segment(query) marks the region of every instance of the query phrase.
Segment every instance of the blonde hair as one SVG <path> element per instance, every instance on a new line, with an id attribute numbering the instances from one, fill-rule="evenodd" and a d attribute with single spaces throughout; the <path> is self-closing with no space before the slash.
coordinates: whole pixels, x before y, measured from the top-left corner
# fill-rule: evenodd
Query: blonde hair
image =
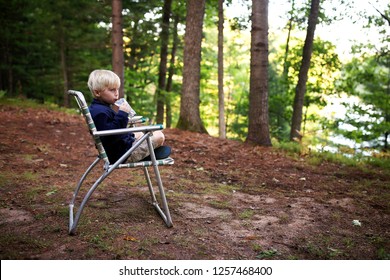
<path id="1" fill-rule="evenodd" d="M 118 75 L 113 72 L 109 70 L 95 70 L 90 73 L 88 81 L 88 86 L 93 96 L 94 95 L 95 97 L 95 92 L 98 91 L 104 90 L 106 88 L 112 87 L 119 88 L 120 86 L 120 79 Z"/>

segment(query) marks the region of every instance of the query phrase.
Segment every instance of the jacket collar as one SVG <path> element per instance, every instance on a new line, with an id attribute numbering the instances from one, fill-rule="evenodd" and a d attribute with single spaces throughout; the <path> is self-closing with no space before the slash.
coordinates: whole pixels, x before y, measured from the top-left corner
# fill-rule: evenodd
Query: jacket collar
<path id="1" fill-rule="evenodd" d="M 94 98 L 92 102 L 92 104 L 98 104 L 103 105 L 109 107 L 110 107 L 110 104 L 103 102 L 98 99 Z"/>

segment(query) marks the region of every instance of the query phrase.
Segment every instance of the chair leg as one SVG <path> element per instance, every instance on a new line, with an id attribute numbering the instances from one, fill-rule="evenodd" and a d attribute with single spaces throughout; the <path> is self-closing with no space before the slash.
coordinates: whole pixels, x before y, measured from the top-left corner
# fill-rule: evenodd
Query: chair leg
<path id="1" fill-rule="evenodd" d="M 153 146 L 150 138 L 146 138 L 149 146 L 150 155 L 153 163 L 153 166 L 155 177 L 159 191 L 160 196 L 162 205 L 163 207 L 163 211 L 160 207 L 157 201 L 153 188 L 147 168 L 148 167 L 144 167 L 144 172 L 148 185 L 152 200 L 152 203 L 155 208 L 158 212 L 168 227 L 172 227 L 173 226 L 171 217 L 166 197 L 163 185 L 154 152 Z"/>
<path id="2" fill-rule="evenodd" d="M 72 197 L 72 199 L 69 205 L 69 233 L 71 233 L 73 227 L 74 221 L 74 215 L 73 213 L 75 201 L 79 191 L 84 181 L 88 175 L 96 165 L 101 159 L 98 156 L 97 158 L 88 168 L 82 176 L 77 185 Z M 76 224 L 74 227 L 75 228 Z"/>
<path id="3" fill-rule="evenodd" d="M 109 169 L 104 171 L 103 175 L 99 177 L 88 191 L 77 210 L 76 215 L 74 215 L 74 206 L 77 196 L 82 185 L 89 174 L 101 159 L 98 157 L 88 168 L 81 178 L 77 185 L 73 195 L 72 199 L 69 205 L 69 234 L 74 235 L 81 215 L 83 210 L 85 206 L 92 194 L 102 181 L 111 173 L 116 169 L 118 165 L 112 165 Z M 152 204 L 155 208 L 166 224 L 167 227 L 171 227 L 173 226 L 171 217 L 165 193 L 162 182 L 160 173 L 158 168 L 158 164 L 155 156 L 153 147 L 150 139 L 148 136 L 147 140 L 152 160 L 155 177 L 157 183 L 161 201 L 163 210 L 161 209 L 157 200 L 147 167 L 145 166 L 143 169 L 150 193 L 152 201 Z"/>
<path id="4" fill-rule="evenodd" d="M 95 190 L 102 181 L 107 177 L 107 173 L 104 173 L 92 186 L 84 197 L 83 200 L 80 205 L 72 223 L 70 226 L 69 233 L 70 235 L 74 235 L 75 233 L 76 228 L 82 212 L 84 208 L 90 197 Z"/>
<path id="5" fill-rule="evenodd" d="M 158 202 L 157 201 L 155 194 L 150 177 L 148 170 L 148 169 L 145 165 L 143 168 L 146 181 L 147 181 L 148 186 L 151 197 L 152 202 L 153 206 L 154 204 Z"/>
<path id="6" fill-rule="evenodd" d="M 144 172 L 146 180 L 147 181 L 152 201 L 152 204 L 166 224 L 167 227 L 172 227 L 173 225 L 168 205 L 166 197 L 162 183 L 161 177 L 158 169 L 155 165 L 155 170 L 154 170 L 157 183 L 160 195 L 160 197 L 163 209 L 162 210 L 156 198 L 155 194 L 147 167 L 144 167 Z M 157 168 L 157 173 L 156 171 Z"/>
<path id="7" fill-rule="evenodd" d="M 80 180 L 79 184 L 78 184 L 71 203 L 69 206 L 70 208 L 70 214 L 69 233 L 70 235 L 74 235 L 82 212 L 85 206 L 92 194 L 99 185 L 115 168 L 111 168 L 105 171 L 104 172 L 95 182 L 84 197 L 76 213 L 76 215 L 73 214 L 74 210 L 74 207 L 75 199 L 82 184 L 85 179 L 90 172 L 93 168 L 99 162 L 100 158 L 98 158 L 98 159 L 94 161 L 90 167 L 89 167 Z"/>

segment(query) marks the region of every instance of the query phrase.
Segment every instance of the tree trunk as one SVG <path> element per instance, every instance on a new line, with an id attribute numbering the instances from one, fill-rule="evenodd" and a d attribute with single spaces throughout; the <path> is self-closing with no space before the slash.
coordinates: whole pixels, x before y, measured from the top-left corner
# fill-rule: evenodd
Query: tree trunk
<path id="1" fill-rule="evenodd" d="M 295 96 L 294 100 L 292 121 L 290 135 L 290 140 L 293 141 L 293 140 L 300 141 L 303 135 L 301 131 L 302 115 L 304 102 L 304 98 L 306 91 L 306 85 L 308 78 L 308 74 L 312 52 L 313 47 L 314 35 L 318 17 L 320 4 L 320 0 L 312 0 L 311 3 L 310 15 L 309 15 L 307 32 L 303 50 L 302 64 L 301 65 L 298 77 L 299 79 L 296 88 Z"/>
<path id="2" fill-rule="evenodd" d="M 219 137 L 224 140 L 226 137 L 225 112 L 224 107 L 224 76 L 223 49 L 224 27 L 224 15 L 223 6 L 224 0 L 218 0 L 218 88 L 219 110 Z"/>
<path id="3" fill-rule="evenodd" d="M 136 40 L 131 40 L 129 46 L 128 46 L 130 49 L 130 53 L 127 58 L 126 63 L 127 61 L 126 68 L 131 72 L 136 72 L 137 70 L 137 53 L 136 51 L 138 47 L 137 46 Z M 130 33 L 135 37 L 137 37 L 138 33 L 139 23 L 140 19 L 134 17 L 132 20 L 133 20 L 133 24 L 131 28 L 132 29 Z M 130 89 L 134 88 L 135 87 L 135 83 L 136 82 L 131 79 L 128 80 L 128 85 Z M 130 93 L 127 97 L 128 101 L 131 105 L 134 100 L 133 101 L 133 97 Z"/>
<path id="4" fill-rule="evenodd" d="M 282 76 L 283 78 L 283 82 L 285 86 L 284 90 L 283 88 L 283 93 L 287 94 L 288 88 L 288 79 L 289 65 L 288 61 L 289 47 L 290 40 L 292 28 L 293 26 L 294 17 L 295 7 L 294 9 L 295 4 L 295 0 L 292 0 L 292 4 L 290 13 L 290 18 L 288 22 L 288 31 L 286 43 L 284 59 L 283 66 L 283 72 Z"/>
<path id="5" fill-rule="evenodd" d="M 113 70 L 119 77 L 121 81 L 121 85 L 119 91 L 119 97 L 124 97 L 124 64 L 123 41 L 122 18 L 122 0 L 112 0 L 112 66 Z"/>
<path id="6" fill-rule="evenodd" d="M 168 53 L 169 33 L 169 23 L 170 19 L 171 9 L 172 0 L 165 0 L 164 3 L 162 21 L 162 28 L 160 37 L 161 39 L 160 62 L 159 68 L 158 87 L 156 92 L 157 102 L 157 114 L 156 119 L 157 123 L 163 123 L 164 119 L 165 90 L 166 84 L 167 60 Z"/>
<path id="7" fill-rule="evenodd" d="M 264 146 L 272 146 L 269 133 L 268 96 L 268 0 L 252 0 L 252 20 L 251 43 L 250 79 L 249 108 L 249 118 L 248 135 L 246 141 Z"/>
<path id="8" fill-rule="evenodd" d="M 171 52 L 170 66 L 168 72 L 168 77 L 166 87 L 167 96 L 166 101 L 166 128 L 170 128 L 172 124 L 172 115 L 171 104 L 170 93 L 172 90 L 172 86 L 173 78 L 175 67 L 176 52 L 179 40 L 178 36 L 178 32 L 179 16 L 175 14 L 174 19 L 173 32 L 173 40 Z"/>
<path id="9" fill-rule="evenodd" d="M 205 8 L 205 0 L 187 0 L 186 33 L 185 31 L 184 46 L 184 56 L 183 79 L 182 92 L 180 108 L 180 114 L 177 128 L 202 133 L 208 133 L 201 120 L 199 107 L 200 105 L 200 71 L 201 53 L 202 31 Z"/>
<path id="10" fill-rule="evenodd" d="M 61 33 L 60 42 L 60 51 L 61 63 L 61 67 L 63 79 L 63 91 L 64 89 L 63 96 L 63 106 L 67 108 L 70 106 L 70 98 L 67 92 L 68 92 L 69 86 L 68 72 L 66 60 L 66 49 L 64 36 L 62 31 Z"/>

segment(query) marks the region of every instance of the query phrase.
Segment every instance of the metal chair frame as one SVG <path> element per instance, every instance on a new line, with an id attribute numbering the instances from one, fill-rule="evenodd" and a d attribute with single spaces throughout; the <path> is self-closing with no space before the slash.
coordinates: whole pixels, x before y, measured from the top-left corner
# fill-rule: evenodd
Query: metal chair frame
<path id="1" fill-rule="evenodd" d="M 172 227 L 173 225 L 163 185 L 158 166 L 161 165 L 174 165 L 174 160 L 170 157 L 159 160 L 156 159 L 151 139 L 150 138 L 154 131 L 163 129 L 163 125 L 152 125 L 101 131 L 97 131 L 83 94 L 79 91 L 69 90 L 67 94 L 74 96 L 81 111 L 87 123 L 90 132 L 94 140 L 98 152 L 98 156 L 86 170 L 79 181 L 76 187 L 69 205 L 69 234 L 74 236 L 81 215 L 88 201 L 93 193 L 102 182 L 116 169 L 129 168 L 138 168 L 142 166 L 151 197 L 151 202 L 165 223 L 167 227 Z M 100 137 L 104 136 L 124 134 L 130 132 L 142 132 L 145 134 L 118 160 L 112 164 L 110 163 L 103 146 Z M 77 209 L 77 212 L 74 214 L 76 199 L 85 180 L 97 164 L 103 160 L 104 163 L 102 175 L 95 181 L 83 198 Z M 143 141 L 147 141 L 151 160 L 132 163 L 123 163 L 129 156 Z M 159 205 L 154 188 L 152 184 L 148 169 L 152 165 L 159 192 L 162 209 Z"/>

